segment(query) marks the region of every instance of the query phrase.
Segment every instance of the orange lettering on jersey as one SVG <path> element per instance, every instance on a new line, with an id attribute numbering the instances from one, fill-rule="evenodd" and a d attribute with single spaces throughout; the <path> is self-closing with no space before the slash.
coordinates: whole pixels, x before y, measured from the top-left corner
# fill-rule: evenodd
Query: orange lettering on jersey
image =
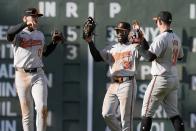
<path id="1" fill-rule="evenodd" d="M 131 69 L 132 67 L 132 62 L 128 61 L 123 61 L 123 68 L 126 69 Z"/>
<path id="2" fill-rule="evenodd" d="M 22 48 L 26 48 L 34 46 L 41 45 L 42 43 L 42 41 L 40 40 L 31 40 L 33 39 L 28 40 L 22 39 L 20 43 L 20 45 Z"/>
<path id="3" fill-rule="evenodd" d="M 132 56 L 132 55 L 131 51 L 128 51 L 124 52 L 116 53 L 112 55 L 115 62 L 116 61 L 117 61 L 123 58 Z"/>

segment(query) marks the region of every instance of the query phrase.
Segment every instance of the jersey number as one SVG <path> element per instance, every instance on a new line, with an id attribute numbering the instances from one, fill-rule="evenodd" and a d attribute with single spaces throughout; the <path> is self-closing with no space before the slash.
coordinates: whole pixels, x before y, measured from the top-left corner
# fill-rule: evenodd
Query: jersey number
<path id="1" fill-rule="evenodd" d="M 42 57 L 43 48 L 41 47 L 42 48 L 38 48 L 37 52 L 39 57 Z"/>
<path id="2" fill-rule="evenodd" d="M 175 65 L 176 65 L 179 51 L 178 45 L 178 41 L 176 40 L 173 41 L 172 55 L 172 64 Z"/>

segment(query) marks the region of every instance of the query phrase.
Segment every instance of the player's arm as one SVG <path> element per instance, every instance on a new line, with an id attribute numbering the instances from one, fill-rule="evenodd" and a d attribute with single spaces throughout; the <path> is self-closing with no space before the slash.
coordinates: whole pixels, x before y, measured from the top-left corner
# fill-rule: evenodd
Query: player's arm
<path id="1" fill-rule="evenodd" d="M 52 42 L 49 44 L 44 46 L 43 53 L 42 53 L 44 57 L 46 57 L 50 55 L 55 49 L 57 45 L 57 43 Z"/>
<path id="2" fill-rule="evenodd" d="M 139 46 L 135 47 L 138 49 L 138 53 L 147 60 L 151 62 L 152 61 L 156 59 L 158 57 L 156 55 L 148 50 L 149 49 L 149 45 L 147 41 L 145 39 L 141 42 L 142 43 L 137 45 Z"/>
<path id="3" fill-rule="evenodd" d="M 85 38 L 86 43 L 87 42 L 88 43 L 91 54 L 95 62 L 96 61 L 97 62 L 104 61 L 103 58 L 102 58 L 100 53 L 97 48 L 96 48 L 94 43 L 92 39 L 92 36 L 91 36 L 87 38 Z"/>
<path id="4" fill-rule="evenodd" d="M 98 62 L 103 61 L 104 61 L 100 54 L 100 53 L 96 47 L 95 46 L 94 42 L 92 41 L 88 42 L 88 43 L 91 54 L 93 57 L 94 61 Z"/>
<path id="5" fill-rule="evenodd" d="M 16 34 L 17 34 L 21 31 L 26 27 L 27 27 L 27 25 L 24 21 L 23 23 L 21 23 L 10 28 L 7 33 L 7 40 L 11 42 L 14 40 Z"/>
<path id="6" fill-rule="evenodd" d="M 96 25 L 95 21 L 92 17 L 88 17 L 83 26 L 83 39 L 88 43 L 91 54 L 94 60 L 95 61 L 97 62 L 104 61 L 100 53 L 95 46 L 93 41 L 92 38 L 94 34 L 94 32 Z"/>
<path id="7" fill-rule="evenodd" d="M 64 42 L 64 38 L 61 32 L 60 32 L 56 30 L 54 32 L 53 30 L 52 37 L 52 42 L 49 42 L 51 43 L 45 46 L 44 47 L 43 52 L 43 56 L 47 57 L 49 55 L 54 51 L 58 43 L 63 43 Z"/>

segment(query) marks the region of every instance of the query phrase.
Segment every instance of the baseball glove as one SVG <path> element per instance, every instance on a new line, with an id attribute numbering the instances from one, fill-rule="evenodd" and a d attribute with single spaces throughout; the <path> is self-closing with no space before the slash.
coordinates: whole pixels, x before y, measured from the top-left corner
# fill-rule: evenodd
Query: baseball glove
<path id="1" fill-rule="evenodd" d="M 94 35 L 94 30 L 96 26 L 96 24 L 93 18 L 92 17 L 88 17 L 83 26 L 83 39 L 89 38 L 90 36 Z"/>
<path id="2" fill-rule="evenodd" d="M 129 41 L 134 44 L 138 44 L 141 43 L 144 38 L 144 36 L 142 35 L 144 35 L 140 28 L 140 25 L 138 21 L 136 20 L 132 22 L 132 28 L 129 35 Z"/>
<path id="3" fill-rule="evenodd" d="M 64 38 L 62 32 L 60 32 L 56 30 L 52 32 L 52 41 L 55 43 L 61 42 L 62 44 L 64 42 Z"/>

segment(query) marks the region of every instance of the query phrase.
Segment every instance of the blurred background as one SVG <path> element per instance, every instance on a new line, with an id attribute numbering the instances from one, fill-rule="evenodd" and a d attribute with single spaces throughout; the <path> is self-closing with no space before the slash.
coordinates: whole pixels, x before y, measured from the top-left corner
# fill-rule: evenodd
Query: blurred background
<path id="1" fill-rule="evenodd" d="M 88 47 L 82 38 L 82 26 L 88 16 L 94 17 L 97 23 L 96 31 L 95 43 L 98 49 L 101 49 L 108 44 L 114 43 L 115 39 L 114 27 L 118 21 L 122 21 L 131 22 L 136 19 L 140 21 L 142 28 L 149 43 L 159 34 L 159 32 L 152 20 L 152 17 L 157 15 L 160 10 L 169 10 L 173 15 L 172 29 L 180 36 L 182 42 L 185 55 L 184 59 L 178 65 L 180 83 L 179 98 L 179 109 L 185 122 L 186 131 L 196 131 L 196 41 L 196 0 L 79 0 L 4 0 L 0 0 L 0 131 L 22 131 L 21 118 L 21 114 L 18 97 L 14 87 L 14 79 L 13 54 L 11 44 L 6 41 L 6 35 L 7 31 L 11 26 L 22 22 L 23 13 L 26 8 L 31 7 L 36 7 L 45 16 L 40 18 L 40 25 L 39 29 L 44 32 L 46 38 L 46 42 L 49 43 L 51 39 L 51 32 L 55 29 L 62 31 L 66 39 L 64 43 L 59 45 L 56 49 L 49 57 L 44 58 L 45 70 L 47 75 L 49 91 L 48 98 L 48 103 L 49 113 L 47 122 L 48 124 L 48 131 L 109 131 L 104 122 L 101 115 L 102 104 L 109 80 L 106 76 L 108 66 L 104 63 L 94 63 L 91 56 L 88 51 Z M 137 97 L 134 113 L 134 131 L 139 131 L 140 123 L 140 114 L 144 93 L 151 78 L 150 71 L 151 63 L 141 60 L 141 64 L 138 68 L 137 82 L 138 86 Z M 173 128 L 163 108 L 160 106 L 156 111 L 152 125 L 152 131 L 173 131 Z M 117 118 L 119 115 L 117 107 L 116 112 Z"/>

